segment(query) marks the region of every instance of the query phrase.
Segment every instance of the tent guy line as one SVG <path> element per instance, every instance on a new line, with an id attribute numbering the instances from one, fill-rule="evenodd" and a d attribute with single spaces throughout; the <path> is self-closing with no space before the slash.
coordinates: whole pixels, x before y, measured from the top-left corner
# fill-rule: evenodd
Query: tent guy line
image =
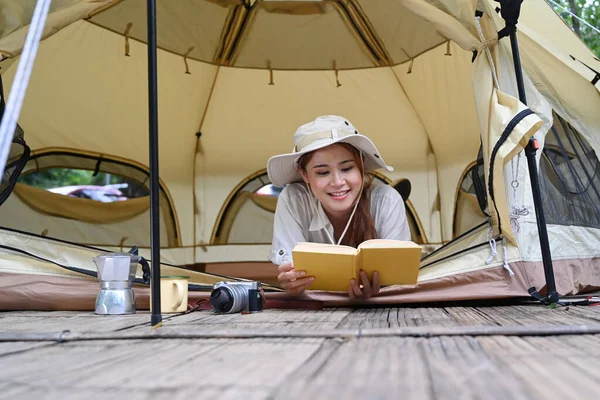
<path id="1" fill-rule="evenodd" d="M 50 6 L 51 0 L 38 0 L 34 12 L 32 20 L 23 49 L 23 52 L 8 99 L 0 125 L 0 177 L 3 176 L 13 136 L 17 123 L 35 60 L 43 29 Z"/>

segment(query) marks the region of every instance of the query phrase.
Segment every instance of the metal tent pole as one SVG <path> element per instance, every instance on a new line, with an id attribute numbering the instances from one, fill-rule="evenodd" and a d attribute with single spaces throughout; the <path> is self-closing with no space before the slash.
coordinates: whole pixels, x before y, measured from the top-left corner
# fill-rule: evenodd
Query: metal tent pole
<path id="1" fill-rule="evenodd" d="M 549 303 L 554 303 L 558 302 L 559 298 L 556 288 L 550 249 L 543 207 L 537 166 L 536 161 L 536 153 L 539 146 L 537 140 L 532 136 L 524 150 L 527 158 L 535 210 L 546 283 L 547 295 L 543 301 Z M 501 14 L 506 24 L 505 28 L 499 32 L 499 39 L 508 35 L 510 39 L 514 65 L 519 97 L 520 101 L 526 105 L 527 103 L 517 38 L 517 26 L 521 5 L 524 0 L 497 0 L 501 5 Z"/>
<path id="2" fill-rule="evenodd" d="M 160 250 L 159 183 L 158 138 L 158 112 L 157 89 L 157 59 L 156 36 L 156 0 L 147 0 L 147 34 L 148 38 L 147 42 L 148 54 L 148 89 L 149 133 L 150 187 L 151 240 L 151 258 L 152 262 L 151 277 L 151 298 L 152 306 L 151 325 L 155 326 L 161 323 L 162 319 L 161 310 L 160 281 Z"/>

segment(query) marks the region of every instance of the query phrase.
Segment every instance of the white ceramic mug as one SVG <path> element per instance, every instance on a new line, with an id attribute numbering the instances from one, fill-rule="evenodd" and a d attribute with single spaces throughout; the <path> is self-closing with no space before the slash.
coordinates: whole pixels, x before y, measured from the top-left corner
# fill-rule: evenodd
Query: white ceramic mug
<path id="1" fill-rule="evenodd" d="M 188 296 L 188 282 L 189 276 L 161 276 L 160 280 L 161 294 L 161 313 L 179 313 L 187 310 Z M 150 309 L 152 312 L 152 299 L 150 299 Z"/>

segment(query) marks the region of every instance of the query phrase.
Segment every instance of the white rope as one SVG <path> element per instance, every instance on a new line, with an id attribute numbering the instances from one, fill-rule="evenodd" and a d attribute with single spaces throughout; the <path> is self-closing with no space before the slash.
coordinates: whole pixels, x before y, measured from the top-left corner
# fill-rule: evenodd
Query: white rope
<path id="1" fill-rule="evenodd" d="M 339 238 L 337 243 L 326 228 L 326 224 L 321 214 L 318 210 L 317 206 L 319 202 L 315 195 L 315 203 L 311 199 L 310 201 L 315 213 L 318 215 L 324 227 L 324 229 L 331 243 L 335 245 L 340 245 L 350 225 L 359 203 L 362 193 L 364 186 L 364 175 L 363 177 L 363 181 L 361 185 L 361 189 L 359 193 L 358 197 L 353 208 L 353 210 L 346 224 L 345 228 Z M 307 182 L 306 185 L 308 191 L 309 197 L 313 196 L 311 189 L 310 191 L 310 186 Z M 360 152 L 361 160 L 362 165 L 364 166 L 364 160 L 362 152 Z"/>
<path id="2" fill-rule="evenodd" d="M 308 199 L 313 207 L 314 212 L 318 215 L 330 242 L 335 245 L 340 245 L 347 230 L 351 222 L 357 208 L 358 204 L 360 200 L 360 193 L 359 197 L 354 205 L 353 210 L 347 222 L 346 226 L 337 243 L 335 241 L 327 229 L 326 224 L 321 214 L 318 210 L 318 206 L 319 201 L 315 196 L 315 200 L 313 203 L 312 199 Z M 309 195 L 309 197 L 313 197 L 309 184 L 306 184 Z"/>
<path id="3" fill-rule="evenodd" d="M 495 239 L 493 239 L 493 230 L 491 226 L 488 228 L 488 232 L 487 234 L 488 238 L 488 242 L 490 246 L 491 250 L 491 254 L 489 258 L 485 261 L 487 263 L 485 264 L 490 264 L 494 259 L 497 255 L 497 247 Z"/>
<path id="4" fill-rule="evenodd" d="M 573 17 L 584 23 L 586 25 L 595 31 L 599 33 L 600 33 L 600 29 L 592 25 L 582 18 L 573 13 L 568 9 L 552 0 L 547 0 L 556 6 L 560 8 L 569 14 Z"/>
<path id="5" fill-rule="evenodd" d="M 490 256 L 486 261 L 486 264 L 490 264 L 494 259 L 497 255 L 497 247 L 496 242 L 493 238 L 489 240 L 490 247 L 492 252 Z"/>
<path id="6" fill-rule="evenodd" d="M 0 176 L 3 176 L 14 133 L 21 109 L 35 59 L 51 1 L 52 0 L 38 0 L 29 29 L 11 89 L 10 94 L 7 99 L 6 107 L 0 128 Z"/>
<path id="7" fill-rule="evenodd" d="M 508 263 L 508 255 L 506 239 L 505 237 L 502 238 L 503 254 L 503 267 L 508 271 L 510 276 L 514 276 L 514 273 L 510 267 Z"/>
<path id="8" fill-rule="evenodd" d="M 493 76 L 494 82 L 494 84 L 497 90 L 500 90 L 500 87 L 498 77 L 497 77 L 495 64 L 491 55 L 490 49 L 486 47 L 485 50 L 488 60 L 490 64 Z M 486 42 L 486 39 L 484 35 L 483 30 L 480 23 L 480 18 L 482 17 L 477 16 L 476 19 L 475 17 L 476 21 L 477 28 L 480 38 L 482 42 Z"/>

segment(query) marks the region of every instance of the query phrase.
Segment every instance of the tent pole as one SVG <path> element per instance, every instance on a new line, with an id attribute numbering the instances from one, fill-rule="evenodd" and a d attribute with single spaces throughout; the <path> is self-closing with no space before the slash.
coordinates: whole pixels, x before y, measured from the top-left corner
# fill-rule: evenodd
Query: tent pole
<path id="1" fill-rule="evenodd" d="M 156 326 L 162 322 L 161 307 L 160 282 L 160 241 L 159 176 L 158 143 L 158 112 L 157 89 L 157 59 L 156 36 L 156 0 L 147 0 L 147 33 L 148 38 L 147 42 L 148 54 L 148 86 L 149 136 L 150 186 L 151 242 L 151 258 L 152 262 L 151 277 L 151 301 L 152 308 L 151 325 Z"/>
<path id="2" fill-rule="evenodd" d="M 537 140 L 532 136 L 529 140 L 525 150 L 528 166 L 535 211 L 545 277 L 546 283 L 547 295 L 543 302 L 552 303 L 558 303 L 559 297 L 556 288 L 549 242 L 542 201 L 540 184 L 536 160 L 536 153 L 539 146 Z M 501 5 L 501 14 L 506 23 L 506 27 L 499 32 L 499 39 L 507 35 L 510 37 L 511 46 L 518 91 L 520 101 L 526 105 L 527 103 L 525 92 L 524 83 L 517 38 L 517 30 L 516 26 L 518 21 L 522 0 L 498 0 Z"/>

